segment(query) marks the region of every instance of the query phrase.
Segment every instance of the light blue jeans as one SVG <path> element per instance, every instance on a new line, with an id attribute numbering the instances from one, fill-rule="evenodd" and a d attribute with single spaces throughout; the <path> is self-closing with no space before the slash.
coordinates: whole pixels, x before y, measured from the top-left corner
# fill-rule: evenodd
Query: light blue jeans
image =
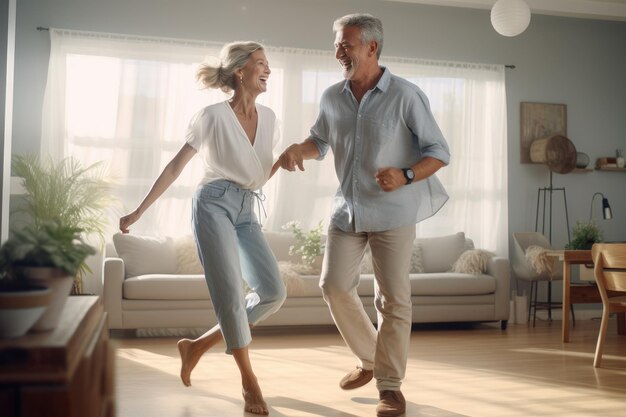
<path id="1" fill-rule="evenodd" d="M 226 344 L 226 353 L 232 353 L 233 349 L 246 347 L 251 341 L 250 327 L 277 311 L 286 299 L 286 291 L 278 269 L 277 262 L 265 239 L 253 209 L 257 197 L 252 191 L 239 188 L 237 184 L 223 179 L 199 186 L 194 196 L 192 207 L 192 223 L 199 254 L 205 273 L 205 277 L 218 322 Z M 246 295 L 244 288 L 244 280 L 251 291 Z"/>

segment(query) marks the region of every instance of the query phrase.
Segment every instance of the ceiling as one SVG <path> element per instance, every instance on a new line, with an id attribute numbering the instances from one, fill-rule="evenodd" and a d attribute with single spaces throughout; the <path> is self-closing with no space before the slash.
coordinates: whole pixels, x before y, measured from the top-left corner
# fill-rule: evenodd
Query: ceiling
<path id="1" fill-rule="evenodd" d="M 626 0 L 525 0 L 531 9 L 531 13 L 538 14 L 608 20 L 626 21 Z M 417 3 L 444 6 L 450 6 L 483 9 L 490 9 L 497 0 L 386 0 L 389 1 L 397 1 L 409 3 Z"/>

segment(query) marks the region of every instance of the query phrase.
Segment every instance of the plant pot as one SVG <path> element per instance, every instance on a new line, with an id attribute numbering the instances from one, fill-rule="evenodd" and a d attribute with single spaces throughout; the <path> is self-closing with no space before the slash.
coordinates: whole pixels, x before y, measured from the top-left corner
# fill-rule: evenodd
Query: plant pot
<path id="1" fill-rule="evenodd" d="M 323 255 L 318 255 L 320 256 L 316 256 L 310 268 L 319 273 L 321 271 L 323 264 Z"/>
<path id="2" fill-rule="evenodd" d="M 49 303 L 52 293 L 52 289 L 42 286 L 23 283 L 19 284 L 4 284 L 0 285 L 0 338 L 17 338 L 23 336 L 40 318 L 44 313 Z"/>
<path id="3" fill-rule="evenodd" d="M 52 293 L 50 302 L 47 309 L 38 321 L 34 325 L 30 331 L 47 331 L 56 328 L 60 318 L 61 313 L 69 296 L 74 280 L 73 276 L 58 268 L 42 267 L 21 267 L 16 270 L 17 274 L 30 282 L 45 286 L 51 289 Z"/>

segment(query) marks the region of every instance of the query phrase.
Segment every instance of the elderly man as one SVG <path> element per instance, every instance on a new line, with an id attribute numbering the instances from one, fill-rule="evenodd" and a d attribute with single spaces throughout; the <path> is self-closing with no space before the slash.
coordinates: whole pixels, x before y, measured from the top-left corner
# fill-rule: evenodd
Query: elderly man
<path id="1" fill-rule="evenodd" d="M 448 146 L 430 110 L 428 99 L 417 86 L 393 74 L 378 63 L 383 44 L 382 22 L 369 14 L 352 14 L 334 21 L 335 43 L 335 56 L 342 68 L 345 80 L 329 87 L 322 95 L 318 119 L 304 142 L 292 145 L 283 152 L 279 161 L 282 168 L 293 171 L 297 168 L 304 171 L 303 160 L 322 159 L 330 146 L 334 154 L 336 171 L 340 184 L 333 209 L 320 285 L 334 320 L 346 343 L 358 360 L 358 367 L 340 380 L 341 389 L 353 389 L 365 385 L 374 377 L 380 394 L 376 415 L 385 417 L 403 415 L 407 404 L 399 388 L 405 375 L 412 320 L 409 274 L 412 243 L 415 238 L 415 224 L 437 212 L 447 200 L 448 196 L 434 173 L 449 162 Z M 374 328 L 365 312 L 356 290 L 359 282 L 359 266 L 368 243 L 371 248 L 376 286 L 375 302 L 378 313 L 378 329 Z"/>

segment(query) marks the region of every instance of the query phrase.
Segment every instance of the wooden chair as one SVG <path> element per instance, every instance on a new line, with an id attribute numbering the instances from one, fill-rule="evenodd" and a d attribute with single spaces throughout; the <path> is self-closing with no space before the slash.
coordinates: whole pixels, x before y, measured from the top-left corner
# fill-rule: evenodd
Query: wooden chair
<path id="1" fill-rule="evenodd" d="M 626 312 L 626 244 L 594 244 L 592 248 L 592 256 L 594 264 L 594 268 L 595 278 L 597 283 L 603 306 L 602 318 L 594 360 L 594 367 L 600 367 L 601 360 L 608 323 L 610 313 L 621 312 Z"/>

